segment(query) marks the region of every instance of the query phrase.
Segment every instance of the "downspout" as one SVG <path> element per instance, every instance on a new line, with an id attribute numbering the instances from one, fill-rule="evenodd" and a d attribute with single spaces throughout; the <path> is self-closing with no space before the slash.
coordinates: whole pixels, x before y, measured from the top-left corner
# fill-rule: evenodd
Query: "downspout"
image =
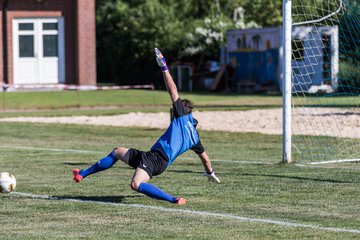
<path id="1" fill-rule="evenodd" d="M 8 81 L 8 44 L 7 40 L 8 38 L 7 19 L 8 4 L 8 0 L 3 0 L 2 13 L 2 19 L 3 41 L 3 74 L 4 90 L 5 91 L 7 87 Z"/>

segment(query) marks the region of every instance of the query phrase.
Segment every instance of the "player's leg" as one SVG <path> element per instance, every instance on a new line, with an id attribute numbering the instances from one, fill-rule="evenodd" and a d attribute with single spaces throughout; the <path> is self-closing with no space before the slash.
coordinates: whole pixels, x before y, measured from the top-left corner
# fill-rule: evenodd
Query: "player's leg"
<path id="1" fill-rule="evenodd" d="M 125 162 L 126 162 L 126 153 L 128 152 L 128 148 L 118 147 L 113 150 L 113 151 L 103 158 L 88 168 L 86 169 L 81 170 L 75 169 L 73 171 L 74 176 L 73 180 L 76 182 L 79 182 L 84 178 L 90 175 L 107 169 L 111 167 L 116 163 L 119 158 Z"/>
<path id="2" fill-rule="evenodd" d="M 168 201 L 172 203 L 181 204 L 181 205 L 186 204 L 186 200 L 182 198 L 176 198 L 165 192 L 161 189 L 147 182 L 151 179 L 148 173 L 144 170 L 138 167 L 136 169 L 130 186 L 133 190 L 146 195 L 152 198 L 160 200 Z"/>

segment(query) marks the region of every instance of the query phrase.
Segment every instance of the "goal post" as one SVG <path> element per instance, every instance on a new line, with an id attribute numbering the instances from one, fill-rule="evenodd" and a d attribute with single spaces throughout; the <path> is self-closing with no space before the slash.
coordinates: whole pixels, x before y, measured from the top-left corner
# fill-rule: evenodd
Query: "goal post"
<path id="1" fill-rule="evenodd" d="M 283 14 L 282 37 L 283 52 L 282 63 L 282 72 L 283 82 L 282 86 L 283 106 L 283 157 L 282 161 L 286 163 L 292 163 L 291 138 L 291 108 L 292 84 L 292 80 L 291 53 L 292 55 L 291 46 L 292 22 L 291 12 L 292 4 L 291 0 L 283 0 Z"/>
<path id="2" fill-rule="evenodd" d="M 348 0 L 283 0 L 283 20 L 282 39 L 283 43 L 282 70 L 283 82 L 282 86 L 283 100 L 283 152 L 282 161 L 286 163 L 296 162 L 321 163 L 360 161 L 360 2 Z"/>

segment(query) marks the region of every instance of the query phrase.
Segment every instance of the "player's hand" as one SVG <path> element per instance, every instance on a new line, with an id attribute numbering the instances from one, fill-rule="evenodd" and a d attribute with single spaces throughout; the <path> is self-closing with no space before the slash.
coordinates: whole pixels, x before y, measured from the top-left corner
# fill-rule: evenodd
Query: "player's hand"
<path id="1" fill-rule="evenodd" d="M 168 71 L 168 67 L 167 66 L 166 61 L 160 50 L 157 48 L 155 48 L 156 60 L 159 66 L 163 72 L 164 72 Z"/>
<path id="2" fill-rule="evenodd" d="M 212 173 L 207 173 L 205 170 L 204 176 L 208 177 L 208 180 L 211 181 L 218 183 L 220 183 L 220 181 L 218 177 L 216 175 L 214 171 L 210 172 Z"/>

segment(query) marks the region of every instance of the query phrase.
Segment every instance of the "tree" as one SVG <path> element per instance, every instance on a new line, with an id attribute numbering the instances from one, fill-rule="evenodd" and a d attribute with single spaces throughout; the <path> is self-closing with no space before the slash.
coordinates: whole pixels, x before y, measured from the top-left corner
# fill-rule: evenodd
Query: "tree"
<path id="1" fill-rule="evenodd" d="M 97 0 L 96 4 L 97 28 L 97 46 L 98 82 L 113 82 L 119 84 L 128 84 L 147 83 L 161 81 L 161 77 L 153 57 L 153 47 L 160 47 L 166 55 L 168 62 L 186 59 L 196 63 L 205 58 L 216 59 L 220 47 L 226 40 L 226 30 L 236 27 L 233 18 L 235 8 L 244 7 L 244 22 L 254 22 L 260 26 L 270 26 L 279 25 L 281 21 L 281 1 L 263 0 L 154 0 Z"/>

